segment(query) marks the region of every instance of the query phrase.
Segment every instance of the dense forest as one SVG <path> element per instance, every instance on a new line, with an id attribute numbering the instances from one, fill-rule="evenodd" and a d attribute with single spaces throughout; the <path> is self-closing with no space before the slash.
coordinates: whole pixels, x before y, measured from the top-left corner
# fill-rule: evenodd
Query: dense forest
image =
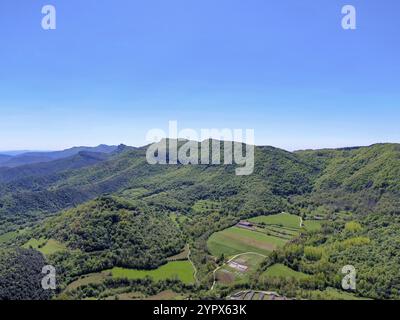
<path id="1" fill-rule="evenodd" d="M 52 297 L 52 292 L 48 290 L 43 290 L 41 284 L 42 278 L 45 276 L 42 273 L 42 268 L 47 264 L 42 254 L 37 251 L 17 248 L 12 248 L 8 249 L 0 249 L 0 298 L 3 300 L 46 300 Z"/>
<path id="2" fill-rule="evenodd" d="M 265 290 L 274 288 L 290 296 L 310 298 L 316 290 L 340 286 L 340 265 L 351 264 L 356 267 L 360 276 L 358 287 L 360 296 L 371 298 L 400 298 L 400 258 L 399 254 L 400 242 L 400 144 L 379 144 L 368 147 L 328 150 L 307 150 L 293 153 L 271 147 L 255 147 L 255 172 L 249 176 L 235 176 L 235 166 L 198 165 L 194 166 L 172 165 L 150 165 L 146 163 L 144 147 L 135 149 L 122 146 L 110 154 L 97 156 L 82 154 L 38 165 L 24 166 L 22 175 L 16 168 L 0 171 L 0 235 L 21 230 L 12 240 L 4 241 L 0 246 L 22 245 L 30 239 L 55 239 L 67 249 L 47 256 L 47 261 L 57 267 L 59 283 L 64 286 L 82 275 L 118 266 L 143 269 L 153 269 L 165 263 L 167 258 L 180 252 L 187 243 L 191 245 L 191 257 L 197 268 L 199 283 L 189 290 L 197 297 L 225 297 L 232 288 L 210 294 L 207 289 L 212 284 L 212 272 L 219 263 L 208 252 L 206 241 L 212 233 L 231 226 L 245 218 L 288 211 L 307 219 L 316 218 L 325 220 L 322 230 L 304 234 L 268 257 L 259 270 L 260 273 L 273 263 L 281 263 L 311 276 L 305 280 L 283 280 L 265 281 L 256 277 L 243 287 Z M 116 286 L 115 282 L 107 282 L 101 285 L 83 287 L 74 297 L 93 297 L 93 290 L 99 294 Z M 198 209 L 195 205 L 204 200 L 214 204 L 210 207 Z M 126 287 L 143 286 L 142 282 L 125 283 Z M 178 290 L 187 291 L 187 287 L 174 284 Z M 183 219 L 173 219 L 177 215 Z"/>

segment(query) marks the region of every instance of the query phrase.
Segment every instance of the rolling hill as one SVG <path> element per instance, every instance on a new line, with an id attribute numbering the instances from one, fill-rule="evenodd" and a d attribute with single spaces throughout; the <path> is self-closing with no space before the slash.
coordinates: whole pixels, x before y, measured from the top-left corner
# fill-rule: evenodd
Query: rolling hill
<path id="1" fill-rule="evenodd" d="M 240 212 L 249 212 L 253 210 L 276 211 L 287 205 L 286 195 L 301 194 L 310 190 L 311 186 L 309 176 L 313 174 L 314 169 L 291 153 L 271 147 L 262 147 L 256 148 L 255 174 L 245 177 L 239 177 L 234 174 L 235 165 L 223 166 L 202 165 L 194 166 L 172 165 L 149 165 L 145 159 L 146 148 L 133 149 L 126 147 L 112 153 L 105 161 L 92 162 L 90 166 L 74 167 L 71 163 L 83 163 L 72 158 L 19 168 L 10 173 L 10 169 L 0 172 L 0 216 L 4 218 L 0 224 L 0 229 L 10 229 L 12 225 L 35 221 L 48 215 L 84 202 L 106 193 L 114 193 L 129 188 L 145 188 L 152 197 L 151 202 L 161 202 L 165 205 L 170 202 L 181 202 L 187 205 L 192 204 L 197 200 L 210 197 L 219 198 L 232 197 L 236 202 Z M 166 201 L 162 198 L 172 199 Z"/>
<path id="2" fill-rule="evenodd" d="M 68 251 L 58 252 L 47 258 L 62 270 L 60 282 L 66 284 L 81 275 L 114 267 L 143 268 L 154 268 L 164 263 L 166 258 L 179 252 L 186 242 L 191 243 L 192 259 L 197 267 L 199 281 L 206 286 L 210 280 L 209 275 L 215 267 L 216 260 L 207 251 L 207 240 L 213 233 L 231 227 L 240 220 L 285 211 L 300 215 L 307 219 L 325 219 L 324 227 L 299 238 L 295 251 L 291 252 L 291 243 L 279 250 L 271 264 L 285 264 L 294 270 L 316 276 L 306 278 L 308 288 L 325 288 L 337 283 L 337 267 L 349 259 L 362 270 L 368 270 L 369 277 L 373 275 L 385 292 L 379 291 L 377 286 L 370 286 L 367 281 L 362 282 L 361 290 L 365 296 L 390 298 L 397 297 L 396 291 L 388 291 L 398 275 L 396 247 L 400 235 L 398 229 L 399 200 L 400 144 L 380 144 L 366 147 L 329 150 L 314 150 L 290 152 L 271 147 L 262 146 L 255 149 L 255 170 L 251 176 L 235 176 L 235 165 L 220 166 L 212 165 L 149 165 L 145 160 L 146 147 L 138 148 L 121 147 L 109 154 L 80 153 L 72 157 L 36 165 L 0 171 L 0 227 L 1 233 L 31 226 L 30 230 L 14 239 L 15 244 L 22 245 L 32 239 L 50 239 L 67 247 Z M 348 221 L 357 221 L 362 227 L 355 235 L 344 230 Z M 310 267 L 310 261 L 315 253 L 319 258 L 321 252 L 321 261 Z M 378 274 L 381 269 L 386 269 L 385 277 Z M 374 256 L 375 265 L 371 266 L 370 256 Z M 254 283 L 262 289 L 263 281 Z M 318 272 L 322 272 L 326 275 L 321 279 Z M 299 291 L 304 284 L 298 284 Z M 300 293 L 290 291 L 294 296 Z M 36 224 L 46 219 L 45 223 Z"/>
<path id="3" fill-rule="evenodd" d="M 20 154 L 12 155 L 0 155 L 0 167 L 15 167 L 37 163 L 48 162 L 59 159 L 70 157 L 75 155 L 81 152 L 92 152 L 107 153 L 111 153 L 117 149 L 117 146 L 100 145 L 96 147 L 75 147 L 67 149 L 61 151 L 43 152 L 25 152 Z"/>

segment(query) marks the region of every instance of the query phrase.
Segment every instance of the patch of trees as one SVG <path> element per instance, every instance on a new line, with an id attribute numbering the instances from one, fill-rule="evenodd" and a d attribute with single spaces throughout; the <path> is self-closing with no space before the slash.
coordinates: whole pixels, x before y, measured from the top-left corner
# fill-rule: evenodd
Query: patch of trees
<path id="1" fill-rule="evenodd" d="M 53 293 L 51 290 L 43 290 L 41 283 L 44 276 L 42 273 L 42 268 L 47 264 L 42 254 L 34 250 L 29 250 L 17 248 L 13 248 L 9 249 L 0 249 L 0 300 L 46 300 L 51 298 Z"/>
<path id="2" fill-rule="evenodd" d="M 186 243 L 177 225 L 168 216 L 156 212 L 144 203 L 136 203 L 125 201 L 110 197 L 102 197 L 94 201 L 65 212 L 59 216 L 51 219 L 42 227 L 35 230 L 32 236 L 37 237 L 53 238 L 67 245 L 69 251 L 56 253 L 49 258 L 56 267 L 63 283 L 68 282 L 74 278 L 83 274 L 104 270 L 115 266 L 142 269 L 154 269 L 166 262 L 166 258 L 180 252 Z"/>
<path id="3" fill-rule="evenodd" d="M 118 294 L 129 293 L 139 293 L 148 296 L 153 296 L 163 291 L 168 290 L 178 293 L 184 293 L 189 297 L 194 295 L 193 293 L 194 289 L 193 286 L 184 284 L 180 281 L 175 279 L 166 280 L 155 282 L 150 278 L 146 278 L 142 279 L 137 279 L 133 280 L 123 279 L 106 279 L 102 284 L 91 284 L 82 286 L 68 293 L 62 295 L 62 298 L 67 299 L 81 299 L 90 298 L 103 299 L 117 296 Z"/>

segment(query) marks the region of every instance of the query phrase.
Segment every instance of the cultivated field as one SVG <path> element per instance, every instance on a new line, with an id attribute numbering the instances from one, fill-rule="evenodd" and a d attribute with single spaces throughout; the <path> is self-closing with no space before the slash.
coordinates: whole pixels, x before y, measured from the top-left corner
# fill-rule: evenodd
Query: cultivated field
<path id="1" fill-rule="evenodd" d="M 246 222 L 244 221 L 235 226 L 213 234 L 208 240 L 207 244 L 209 252 L 216 257 L 223 255 L 227 258 L 232 257 L 216 270 L 214 275 L 215 285 L 228 285 L 244 283 L 248 281 L 251 276 L 266 256 L 276 249 L 283 246 L 292 239 L 300 235 L 300 232 L 304 231 L 301 225 L 301 220 L 299 216 L 284 213 L 274 215 L 262 216 L 251 219 Z M 279 276 L 300 278 L 304 275 L 281 265 L 276 265 L 271 267 L 266 271 L 264 276 Z M 316 224 L 311 226 L 315 228 Z"/>
<path id="2" fill-rule="evenodd" d="M 218 257 L 222 254 L 226 256 L 232 256 L 236 254 L 248 252 L 254 252 L 266 255 L 277 248 L 283 246 L 288 240 L 268 235 L 261 232 L 253 231 L 237 227 L 233 227 L 216 233 L 210 237 L 207 243 L 208 248 L 211 254 Z"/>
<path id="3" fill-rule="evenodd" d="M 238 256 L 230 261 L 230 262 L 222 266 L 215 274 L 216 280 L 218 284 L 229 285 L 234 284 L 247 283 L 251 275 L 256 271 L 258 266 L 266 257 L 259 255 L 251 253 L 247 253 Z M 241 269 L 244 267 L 246 269 Z"/>
<path id="4" fill-rule="evenodd" d="M 207 243 L 208 249 L 211 254 L 218 257 L 222 254 L 226 256 L 232 256 L 241 253 L 250 252 L 254 252 L 266 255 L 299 235 L 302 229 L 300 225 L 300 217 L 286 213 L 272 215 L 253 218 L 248 221 L 252 226 L 248 228 L 237 226 L 215 233 L 210 237 Z"/>

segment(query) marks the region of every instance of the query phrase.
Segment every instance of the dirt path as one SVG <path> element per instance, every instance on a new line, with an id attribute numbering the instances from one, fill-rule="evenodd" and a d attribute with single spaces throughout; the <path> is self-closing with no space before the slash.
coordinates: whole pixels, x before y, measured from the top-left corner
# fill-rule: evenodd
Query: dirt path
<path id="1" fill-rule="evenodd" d="M 248 254 L 252 254 L 260 256 L 265 258 L 268 256 L 259 253 L 253 252 L 244 252 L 246 253 L 241 253 L 236 255 L 231 258 L 225 263 L 218 267 L 213 271 L 213 282 L 212 286 L 210 290 L 212 291 L 214 289 L 216 282 L 216 272 L 221 268 L 227 264 L 228 264 L 232 261 L 236 259 L 237 257 Z"/>
<path id="2" fill-rule="evenodd" d="M 190 257 L 191 253 L 190 246 L 188 243 L 188 249 L 189 249 L 188 253 L 188 257 L 187 255 L 189 261 L 192 265 L 194 269 L 194 270 L 193 276 L 197 285 L 199 282 L 197 278 L 197 269 Z"/>

